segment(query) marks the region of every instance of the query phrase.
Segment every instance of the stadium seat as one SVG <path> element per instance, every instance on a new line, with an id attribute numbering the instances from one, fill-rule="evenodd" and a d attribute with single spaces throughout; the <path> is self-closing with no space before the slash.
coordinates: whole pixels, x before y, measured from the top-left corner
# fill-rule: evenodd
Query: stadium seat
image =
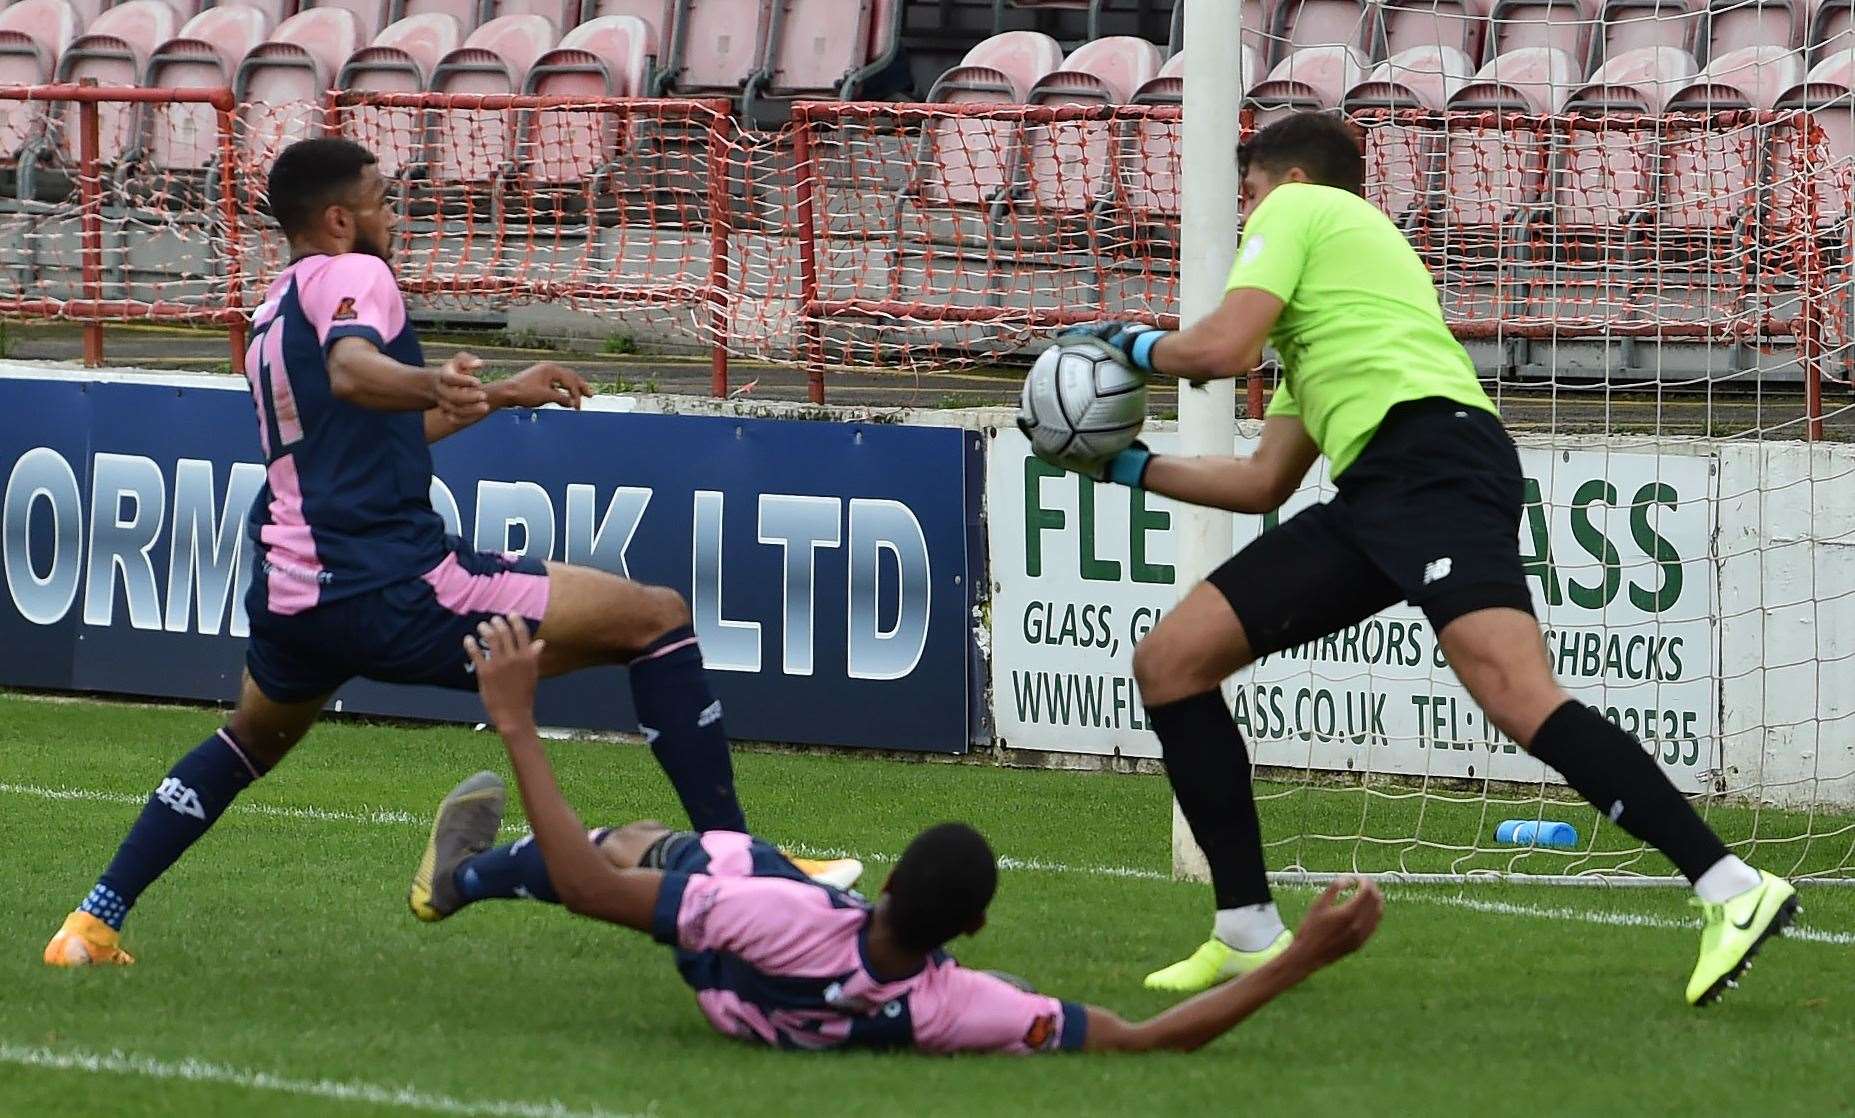
<path id="1" fill-rule="evenodd" d="M 1342 108 L 1361 130 L 1365 152 L 1367 197 L 1400 223 L 1416 213 L 1441 165 L 1444 131 L 1434 123 L 1412 118 L 1412 111 L 1439 111 L 1474 71 L 1469 59 L 1459 49 L 1443 46 L 1413 47 L 1377 65 L 1366 78 L 1343 96 Z"/>
<path id="2" fill-rule="evenodd" d="M 456 19 L 465 37 L 480 25 L 482 4 L 477 0 L 398 0 L 394 12 L 395 22 L 426 14 L 444 14 Z"/>
<path id="3" fill-rule="evenodd" d="M 647 30 L 646 52 L 654 68 L 661 70 L 670 64 L 670 51 L 673 43 L 677 0 L 584 0 L 581 13 L 582 23 L 608 16 L 631 16 L 643 21 Z"/>
<path id="4" fill-rule="evenodd" d="M 1488 58 L 1524 47 L 1552 47 L 1567 51 L 1574 59 L 1581 60 L 1588 58 L 1592 34 L 1597 22 L 1595 0 L 1495 0 L 1490 16 L 1486 52 Z"/>
<path id="5" fill-rule="evenodd" d="M 483 15 L 485 21 L 512 15 L 530 14 L 543 16 L 554 26 L 557 39 L 578 24 L 581 17 L 581 0 L 486 0 Z"/>
<path id="6" fill-rule="evenodd" d="M 1825 57 L 1855 46 L 1855 0 L 1816 0 L 1810 19 L 1810 24 L 1807 36 L 1808 61 L 1812 64 Z"/>
<path id="7" fill-rule="evenodd" d="M 1696 48 L 1696 53 L 1708 59 L 1749 46 L 1766 45 L 1795 49 L 1804 48 L 1807 27 L 1804 12 L 1804 0 L 1712 0 L 1702 18 L 1700 40 L 1705 46 Z"/>
<path id="8" fill-rule="evenodd" d="M 1135 91 L 1129 103 L 1181 105 L 1183 101 L 1183 85 L 1185 53 L 1181 51 L 1173 55 L 1155 76 Z M 1239 88 L 1245 92 L 1260 79 L 1263 73 L 1260 61 L 1260 53 L 1245 44 L 1238 49 Z"/>
<path id="9" fill-rule="evenodd" d="M 305 0 L 302 11 L 312 10 L 316 8 L 339 8 L 348 10 L 356 16 L 363 43 L 371 41 L 390 23 L 390 0 Z"/>
<path id="10" fill-rule="evenodd" d="M 430 77 L 440 60 L 459 47 L 466 34 L 455 16 L 437 11 L 408 16 L 388 26 L 370 44 L 351 55 L 339 73 L 335 87 L 346 92 L 424 92 L 428 87 Z M 390 177 L 398 176 L 404 164 L 422 158 L 424 110 L 413 108 L 356 105 L 342 111 L 342 133 L 369 147 L 379 160 L 380 174 Z"/>
<path id="11" fill-rule="evenodd" d="M 1379 48 L 1376 57 L 1390 57 L 1415 46 L 1434 45 L 1451 46 L 1463 51 L 1471 60 L 1483 58 L 1488 0 L 1381 0 L 1378 19 Z"/>
<path id="12" fill-rule="evenodd" d="M 239 107 L 242 146 L 257 159 L 268 159 L 289 143 L 319 134 L 323 124 L 322 99 L 343 64 L 363 42 L 360 22 L 353 12 L 340 8 L 315 8 L 300 13 L 279 24 L 269 40 L 250 52 L 236 70 L 233 88 Z"/>
<path id="13" fill-rule="evenodd" d="M 683 0 L 678 19 L 677 64 L 666 86 L 677 93 L 747 92 L 750 83 L 763 74 L 772 18 L 772 0 Z"/>
<path id="14" fill-rule="evenodd" d="M 78 13 L 67 0 L 20 0 L 0 12 L 0 85 L 41 85 L 52 81 L 61 54 L 79 33 Z M 0 162 L 12 162 L 39 130 L 39 107 L 23 101 L 0 101 Z"/>
<path id="15" fill-rule="evenodd" d="M 1438 223 L 1449 246 L 1482 259 L 1498 258 L 1526 245 L 1524 228 L 1544 194 L 1551 151 L 1551 132 L 1523 122 L 1506 131 L 1491 122 L 1455 124 L 1446 134 L 1442 184 L 1437 192 Z M 1531 47 L 1510 52 L 1489 61 L 1449 98 L 1448 108 L 1465 112 L 1513 113 L 1536 117 L 1559 113 L 1580 70 L 1570 54 L 1553 48 Z"/>
<path id="16" fill-rule="evenodd" d="M 442 57 L 429 79 L 431 92 L 455 94 L 513 94 L 521 92 L 530 69 L 558 40 L 552 20 L 533 13 L 503 16 L 488 21 L 471 34 L 463 46 Z M 511 128 L 515 114 L 504 110 L 454 109 L 434 113 L 428 174 L 431 179 L 484 183 L 499 174 L 513 154 Z"/>
<path id="17" fill-rule="evenodd" d="M 1031 195 L 1045 208 L 1072 213 L 1088 208 L 1114 186 L 1114 125 L 1105 121 L 1069 121 L 1026 126 Z M 1138 89 L 1159 73 L 1162 55 L 1157 45 L 1131 36 L 1110 36 L 1085 44 L 1034 85 L 1027 100 L 1034 105 L 1118 105 L 1128 103 Z"/>
<path id="18" fill-rule="evenodd" d="M 1336 45 L 1353 46 L 1369 53 L 1373 47 L 1374 7 L 1359 0 L 1278 0 L 1271 15 L 1270 36 L 1273 41 L 1281 43 L 1283 56 L 1307 47 Z"/>
<path id="19" fill-rule="evenodd" d="M 874 12 L 872 0 L 784 0 L 776 6 L 768 55 L 766 95 L 779 98 L 850 96 L 868 61 Z"/>
<path id="20" fill-rule="evenodd" d="M 649 29 L 640 19 L 628 16 L 605 16 L 581 24 L 554 49 L 542 55 L 529 71 L 524 93 L 599 98 L 640 96 L 647 82 Z M 617 114 L 542 110 L 533 114 L 526 127 L 523 149 L 535 179 L 549 183 L 573 182 L 590 178 L 609 162 L 620 147 L 627 122 Z"/>
<path id="21" fill-rule="evenodd" d="M 919 163 L 924 178 L 919 186 L 927 202 L 975 206 L 996 197 L 1004 188 L 1015 160 L 1022 129 L 1013 121 L 953 116 L 936 120 L 924 128 Z M 985 39 L 967 52 L 960 64 L 947 71 L 934 84 L 928 96 L 929 102 L 951 104 L 1023 104 L 1037 83 L 1063 63 L 1063 51 L 1052 37 L 1036 31 L 1010 31 Z"/>
<path id="22" fill-rule="evenodd" d="M 56 81 L 77 84 L 92 80 L 103 86 L 138 86 L 146 73 L 148 62 L 158 47 L 173 38 L 179 25 L 175 11 L 163 0 L 129 0 L 105 11 L 86 28 L 86 33 L 73 40 L 59 58 Z M 103 102 L 97 107 L 99 156 L 105 164 L 114 165 L 132 148 L 138 105 Z M 58 150 L 63 160 L 77 159 L 79 110 L 75 103 L 67 103 L 58 110 L 62 123 L 58 137 Z"/>
<path id="23" fill-rule="evenodd" d="M 1128 36 L 1112 36 L 1088 43 L 1079 48 L 1056 69 L 1046 74 L 1034 85 L 1026 99 L 1032 104 L 1126 104 L 1143 84 L 1158 74 L 1162 64 L 1161 49 L 1146 40 Z"/>
<path id="24" fill-rule="evenodd" d="M 1810 167 L 1805 167 L 1806 157 L 1796 150 L 1796 128 L 1776 128 L 1771 148 L 1772 170 L 1770 176 L 1775 224 L 1781 228 L 1796 228 L 1809 222 L 1812 213 L 1819 229 L 1847 223 L 1852 189 L 1855 189 L 1855 48 L 1827 55 L 1811 66 L 1804 81 L 1781 94 L 1776 107 L 1781 110 L 1808 110 L 1819 132 L 1821 147 L 1809 156 Z"/>
<path id="25" fill-rule="evenodd" d="M 1723 232 L 1743 227 L 1757 208 L 1765 129 L 1748 123 L 1715 126 L 1701 119 L 1689 126 L 1667 125 L 1661 142 L 1663 194 L 1661 224 L 1668 230 Z M 1771 110 L 1783 94 L 1805 78 L 1803 54 L 1771 46 L 1752 46 L 1717 57 L 1667 103 L 1667 112 L 1704 114 L 1733 109 Z M 1705 259 L 1705 253 L 1696 252 L 1695 259 Z"/>
<path id="26" fill-rule="evenodd" d="M 240 61 L 268 37 L 273 26 L 265 9 L 241 4 L 210 7 L 187 22 L 176 36 L 156 49 L 146 67 L 146 85 L 159 88 L 213 88 L 230 86 Z M 155 106 L 145 122 L 146 133 L 138 143 L 152 167 L 188 171 L 205 170 L 218 156 L 218 124 L 215 109 L 200 103 Z"/>
<path id="27" fill-rule="evenodd" d="M 1366 75 L 1367 58 L 1358 48 L 1346 46 L 1310 47 L 1294 53 L 1277 64 L 1265 80 L 1252 87 L 1246 96 L 1246 102 L 1252 109 L 1254 126 L 1260 128 L 1290 112 L 1337 108 L 1345 92 L 1357 85 Z"/>
<path id="28" fill-rule="evenodd" d="M 1177 172 L 1179 161 L 1179 124 L 1175 121 L 1135 121 L 1123 131 L 1119 179 L 1122 204 L 1138 217 L 1176 217 L 1179 211 Z M 1159 73 L 1136 90 L 1130 104 L 1182 106 L 1185 54 L 1182 50 L 1170 57 Z M 1257 77 L 1257 51 L 1242 45 L 1239 55 L 1239 89 L 1244 88 Z"/>
<path id="29" fill-rule="evenodd" d="M 1704 41 L 1699 34 L 1705 0 L 1601 0 L 1598 33 L 1593 39 L 1587 72 L 1593 72 L 1607 60 L 1623 52 L 1654 46 L 1669 46 L 1693 53 Z"/>
<path id="30" fill-rule="evenodd" d="M 1803 81 L 1807 69 L 1802 52 L 1771 45 L 1755 45 L 1731 51 L 1716 57 L 1667 102 L 1668 111 L 1710 111 L 1728 109 L 1771 110 L 1783 93 Z"/>
<path id="31" fill-rule="evenodd" d="M 1047 75 L 1062 65 L 1064 53 L 1056 40 L 1038 31 L 1011 31 L 985 39 L 967 52 L 960 64 L 943 73 L 930 90 L 928 101 L 938 103 L 1025 103 L 1033 87 Z"/>

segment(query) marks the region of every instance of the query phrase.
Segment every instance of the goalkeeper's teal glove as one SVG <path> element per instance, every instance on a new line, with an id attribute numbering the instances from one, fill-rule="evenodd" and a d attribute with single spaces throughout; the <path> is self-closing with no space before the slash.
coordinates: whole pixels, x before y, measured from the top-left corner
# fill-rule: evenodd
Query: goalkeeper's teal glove
<path id="1" fill-rule="evenodd" d="M 1159 340 L 1171 333 L 1144 324 L 1115 321 L 1108 321 L 1070 327 L 1060 332 L 1057 337 L 1084 335 L 1097 338 L 1115 347 L 1123 353 L 1133 368 L 1144 373 L 1153 373 L 1152 350 Z"/>
<path id="2" fill-rule="evenodd" d="M 1146 471 L 1154 455 L 1144 442 L 1136 440 L 1132 445 L 1109 457 L 1091 461 L 1080 461 L 1066 458 L 1053 463 L 1066 469 L 1092 478 L 1097 481 L 1118 484 L 1132 488 L 1142 488 Z"/>

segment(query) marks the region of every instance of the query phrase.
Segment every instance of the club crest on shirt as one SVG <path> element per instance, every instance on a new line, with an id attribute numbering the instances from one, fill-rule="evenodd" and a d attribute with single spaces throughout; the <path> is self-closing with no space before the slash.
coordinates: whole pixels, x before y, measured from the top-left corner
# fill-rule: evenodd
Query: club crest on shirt
<path id="1" fill-rule="evenodd" d="M 1048 1044 L 1055 1032 L 1055 1015 L 1044 1015 L 1035 1019 L 1023 1038 L 1023 1042 L 1026 1047 L 1033 1050 L 1040 1050 Z"/>
<path id="2" fill-rule="evenodd" d="M 349 321 L 357 318 L 356 299 L 352 297 L 344 297 L 340 301 L 332 316 L 332 321 Z"/>

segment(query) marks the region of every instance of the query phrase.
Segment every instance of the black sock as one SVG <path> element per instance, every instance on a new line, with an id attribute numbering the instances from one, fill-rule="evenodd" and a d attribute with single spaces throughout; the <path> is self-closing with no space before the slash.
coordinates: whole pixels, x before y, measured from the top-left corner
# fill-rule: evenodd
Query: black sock
<path id="1" fill-rule="evenodd" d="M 1147 709 L 1148 722 L 1159 736 L 1171 786 L 1194 837 L 1208 861 L 1219 910 L 1271 902 L 1246 746 L 1219 692 L 1215 690 Z"/>
<path id="2" fill-rule="evenodd" d="M 1557 770 L 1571 786 L 1614 823 L 1667 856 L 1692 883 L 1729 853 L 1725 846 L 1668 779 L 1637 739 L 1580 701 L 1570 699 L 1553 712 L 1535 734 L 1529 750 L 1533 756 Z"/>
<path id="3" fill-rule="evenodd" d="M 627 666 L 640 728 L 696 830 L 746 831 L 747 826 L 733 786 L 729 744 L 723 727 L 721 706 L 710 691 L 694 629 L 685 625 L 658 638 Z"/>
<path id="4" fill-rule="evenodd" d="M 454 882 L 467 902 L 495 898 L 507 899 L 520 898 L 558 904 L 558 897 L 552 885 L 539 846 L 531 835 L 473 856 L 458 865 L 454 871 Z"/>
<path id="5" fill-rule="evenodd" d="M 266 771 L 247 754 L 228 729 L 222 728 L 177 762 L 151 796 L 103 875 L 79 908 L 118 928 L 141 894 L 218 820 L 236 796 Z"/>

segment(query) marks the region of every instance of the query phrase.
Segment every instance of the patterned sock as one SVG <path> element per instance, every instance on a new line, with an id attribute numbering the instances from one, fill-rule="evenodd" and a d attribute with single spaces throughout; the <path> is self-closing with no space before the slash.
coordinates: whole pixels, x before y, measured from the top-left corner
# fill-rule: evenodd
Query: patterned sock
<path id="1" fill-rule="evenodd" d="M 118 930 L 139 896 L 214 824 L 240 792 L 268 771 L 252 759 L 227 728 L 221 728 L 176 763 L 150 798 L 99 881 L 79 907 Z"/>
<path id="2" fill-rule="evenodd" d="M 710 691 L 695 633 L 686 625 L 661 636 L 629 664 L 629 676 L 640 728 L 696 830 L 747 831 L 747 825 L 734 788 L 728 742 L 722 722 L 721 704 Z"/>
<path id="3" fill-rule="evenodd" d="M 558 897 L 552 885 L 538 845 L 530 834 L 520 839 L 473 856 L 456 866 L 453 880 L 461 895 L 470 902 L 486 899 L 529 899 L 558 904 Z"/>

